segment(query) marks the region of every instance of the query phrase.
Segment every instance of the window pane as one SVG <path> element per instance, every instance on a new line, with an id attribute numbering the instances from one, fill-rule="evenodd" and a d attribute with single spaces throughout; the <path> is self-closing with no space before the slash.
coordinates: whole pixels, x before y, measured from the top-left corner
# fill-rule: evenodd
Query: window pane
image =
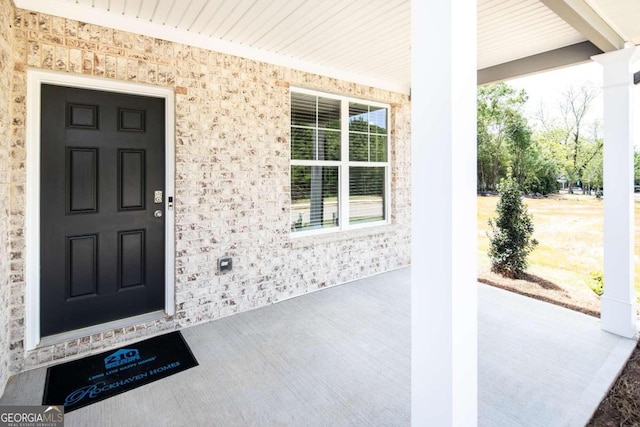
<path id="1" fill-rule="evenodd" d="M 291 132 L 291 158 L 298 160 L 312 160 L 314 155 L 315 137 L 316 131 L 313 129 L 292 127 Z"/>
<path id="2" fill-rule="evenodd" d="M 292 106 L 291 115 L 292 119 L 291 140 L 291 158 L 297 160 L 327 160 L 336 161 L 340 160 L 341 149 L 340 122 L 340 110 L 341 104 L 339 100 L 320 98 L 313 96 L 293 92 L 292 97 Z"/>
<path id="3" fill-rule="evenodd" d="M 331 160 L 333 161 L 340 160 L 341 151 L 340 146 L 341 142 L 340 131 L 324 130 L 320 129 L 318 132 L 318 149 L 316 155 L 315 160 Z"/>
<path id="4" fill-rule="evenodd" d="M 370 161 L 375 162 L 387 162 L 387 137 L 380 135 L 370 135 Z"/>
<path id="5" fill-rule="evenodd" d="M 302 231 L 335 227 L 338 227 L 338 199 L 339 179 L 338 167 L 306 166 L 291 166 L 291 231 Z"/>
<path id="6" fill-rule="evenodd" d="M 349 161 L 369 161 L 368 135 L 367 134 L 349 132 Z"/>
<path id="7" fill-rule="evenodd" d="M 371 107 L 371 112 L 370 110 L 369 116 L 370 132 L 374 133 L 383 134 L 387 134 L 387 109 L 385 108 Z"/>
<path id="8" fill-rule="evenodd" d="M 359 104 L 349 103 L 349 130 L 351 131 L 368 132 L 368 124 L 369 120 L 368 115 L 368 106 Z"/>
<path id="9" fill-rule="evenodd" d="M 350 167 L 349 172 L 349 188 L 350 192 L 349 201 L 349 213 L 350 224 L 354 224 L 385 220 L 385 194 L 384 190 L 385 174 L 385 169 L 382 167 Z"/>
<path id="10" fill-rule="evenodd" d="M 349 103 L 349 114 L 350 144 L 349 149 L 350 157 L 350 161 L 360 161 L 383 162 L 387 162 L 387 108 L 373 107 L 361 104 Z"/>
<path id="11" fill-rule="evenodd" d="M 323 128 L 340 129 L 340 112 L 341 104 L 340 100 L 322 98 L 318 98 L 318 127 Z"/>
<path id="12" fill-rule="evenodd" d="M 292 125 L 316 127 L 316 97 L 309 95 L 297 93 L 291 93 L 291 119 Z"/>
<path id="13" fill-rule="evenodd" d="M 291 158 L 297 160 L 325 160 L 336 161 L 340 160 L 340 132 L 329 130 L 317 130 L 313 129 L 292 127 L 291 132 Z M 318 135 L 317 141 L 316 134 Z"/>

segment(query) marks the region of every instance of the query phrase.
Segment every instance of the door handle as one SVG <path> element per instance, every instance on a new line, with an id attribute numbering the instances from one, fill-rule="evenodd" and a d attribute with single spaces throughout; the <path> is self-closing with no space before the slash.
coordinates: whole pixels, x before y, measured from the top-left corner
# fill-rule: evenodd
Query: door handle
<path id="1" fill-rule="evenodd" d="M 156 210 L 154 213 L 154 217 L 157 218 L 161 218 L 163 215 L 163 211 L 161 210 Z"/>

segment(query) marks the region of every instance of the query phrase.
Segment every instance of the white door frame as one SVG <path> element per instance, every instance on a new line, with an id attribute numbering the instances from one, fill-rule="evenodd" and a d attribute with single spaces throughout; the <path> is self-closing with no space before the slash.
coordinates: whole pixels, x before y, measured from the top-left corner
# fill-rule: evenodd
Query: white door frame
<path id="1" fill-rule="evenodd" d="M 174 197 L 175 157 L 174 122 L 175 100 L 174 90 L 167 88 L 98 78 L 71 74 L 29 69 L 27 73 L 26 150 L 26 184 L 25 241 L 26 246 L 25 267 L 25 351 L 36 349 L 40 341 L 40 179 L 41 85 L 47 84 L 137 95 L 161 98 L 165 98 L 165 193 L 167 198 Z M 165 211 L 165 309 L 166 315 L 173 315 L 175 311 L 175 217 L 174 210 L 167 207 Z"/>

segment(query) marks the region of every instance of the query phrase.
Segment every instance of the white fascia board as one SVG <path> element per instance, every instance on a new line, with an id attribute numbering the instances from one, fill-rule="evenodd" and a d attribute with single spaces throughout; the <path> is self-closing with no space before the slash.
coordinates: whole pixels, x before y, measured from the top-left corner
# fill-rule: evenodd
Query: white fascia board
<path id="1" fill-rule="evenodd" d="M 546 6 L 590 41 L 604 52 L 607 52 L 623 48 L 625 40 L 605 21 L 605 19 L 584 0 L 539 0 Z"/>
<path id="2" fill-rule="evenodd" d="M 78 4 L 71 4 L 67 2 L 58 0 L 14 0 L 16 7 L 23 9 L 61 17 L 97 25 L 201 48 L 222 53 L 329 77 L 399 93 L 409 94 L 410 89 L 409 84 L 385 80 L 303 60 L 236 43 L 226 41 L 134 18 L 104 11 Z"/>

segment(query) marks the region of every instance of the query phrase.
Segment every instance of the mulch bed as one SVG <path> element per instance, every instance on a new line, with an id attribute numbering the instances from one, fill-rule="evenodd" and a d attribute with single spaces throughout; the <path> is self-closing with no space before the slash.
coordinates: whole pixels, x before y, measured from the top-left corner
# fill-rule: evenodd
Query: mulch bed
<path id="1" fill-rule="evenodd" d="M 606 397 L 601 403 L 588 425 L 592 427 L 629 426 L 640 426 L 640 349 L 636 347 L 625 367 Z"/>
<path id="2" fill-rule="evenodd" d="M 521 279 L 509 279 L 490 271 L 489 268 L 480 268 L 477 280 L 482 283 L 503 289 L 529 297 L 558 305 L 596 317 L 600 317 L 600 299 L 594 292 L 589 289 L 579 290 L 554 283 L 533 274 L 527 274 Z"/>

